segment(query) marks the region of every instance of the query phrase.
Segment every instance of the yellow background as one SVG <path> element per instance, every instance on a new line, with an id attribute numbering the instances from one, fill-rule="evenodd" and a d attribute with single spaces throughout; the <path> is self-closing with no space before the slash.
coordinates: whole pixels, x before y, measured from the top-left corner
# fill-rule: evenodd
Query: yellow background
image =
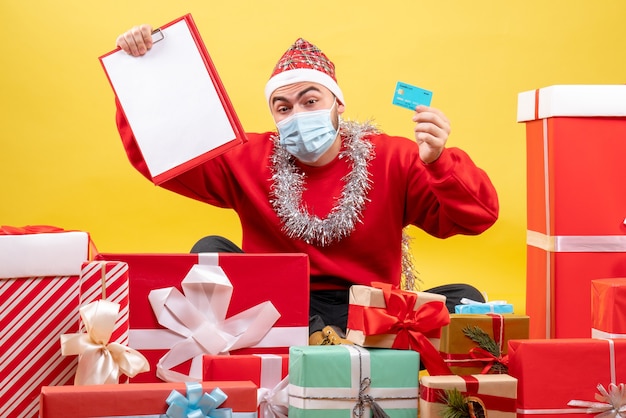
<path id="1" fill-rule="evenodd" d="M 375 120 L 387 133 L 412 136 L 411 112 L 390 104 L 395 83 L 399 80 L 433 90 L 433 105 L 444 110 L 452 122 L 453 131 L 448 144 L 465 149 L 490 176 L 500 194 L 501 214 L 495 226 L 480 236 L 437 240 L 413 228 L 415 259 L 425 287 L 454 282 L 470 282 L 488 293 L 490 299 L 505 299 L 515 304 L 517 313 L 524 313 L 526 203 L 524 126 L 516 123 L 517 93 L 554 84 L 620 84 L 626 81 L 624 49 L 626 2 L 619 0 L 591 2 L 587 0 L 464 1 L 362 1 L 268 2 L 253 0 L 161 2 L 117 0 L 102 1 L 66 0 L 30 2 L 3 0 L 0 4 L 0 72 L 0 194 L 0 225 L 45 224 L 88 231 L 101 252 L 187 252 L 196 239 L 208 234 L 222 234 L 240 243 L 240 226 L 234 212 L 213 208 L 158 188 L 134 171 L 128 162 L 115 127 L 113 94 L 97 57 L 113 49 L 117 35 L 136 24 L 145 22 L 157 26 L 191 12 L 246 131 L 265 131 L 273 127 L 262 90 L 275 62 L 296 38 L 301 36 L 319 46 L 337 65 L 339 83 L 347 100 L 346 118 Z"/>

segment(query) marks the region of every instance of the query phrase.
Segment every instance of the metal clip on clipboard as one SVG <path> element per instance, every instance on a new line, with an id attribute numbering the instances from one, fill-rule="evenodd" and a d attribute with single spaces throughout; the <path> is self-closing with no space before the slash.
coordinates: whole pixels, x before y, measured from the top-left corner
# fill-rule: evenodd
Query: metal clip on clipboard
<path id="1" fill-rule="evenodd" d="M 158 42 L 164 39 L 164 34 L 161 30 L 161 28 L 156 28 L 152 33 L 152 38 L 153 44 Z"/>

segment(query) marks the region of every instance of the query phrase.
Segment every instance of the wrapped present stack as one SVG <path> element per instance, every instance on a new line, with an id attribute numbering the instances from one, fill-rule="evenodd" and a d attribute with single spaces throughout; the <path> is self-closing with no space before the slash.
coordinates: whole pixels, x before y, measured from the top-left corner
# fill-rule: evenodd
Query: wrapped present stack
<path id="1" fill-rule="evenodd" d="M 42 226 L 13 227 L 3 226 L 0 230 L 0 317 L 0 327 L 4 331 L 0 346 L 0 416 L 16 416 L 33 417 L 37 415 L 40 388 L 45 385 L 63 385 L 72 383 L 77 364 L 77 358 L 62 356 L 58 337 L 62 334 L 79 331 L 79 280 L 82 262 L 88 258 L 89 248 L 89 234 L 78 231 L 65 231 L 59 227 Z"/>
<path id="2" fill-rule="evenodd" d="M 589 286 L 592 279 L 626 276 L 626 257 L 625 216 L 626 198 L 621 181 L 626 174 L 623 158 L 626 148 L 626 85 L 556 85 L 519 94 L 517 121 L 525 123 L 527 147 L 527 314 L 531 317 L 530 338 L 571 338 L 590 337 L 591 326 Z"/>
<path id="3" fill-rule="evenodd" d="M 626 85 L 558 85 L 519 94 L 518 121 L 526 123 L 528 162 L 527 306 L 526 312 L 530 317 L 530 339 L 509 339 L 509 374 L 518 380 L 517 415 L 538 417 L 561 416 L 624 416 L 626 412 L 626 321 L 626 248 L 624 211 L 626 199 L 619 181 L 626 172 L 626 167 L 621 161 L 622 150 L 626 150 Z"/>

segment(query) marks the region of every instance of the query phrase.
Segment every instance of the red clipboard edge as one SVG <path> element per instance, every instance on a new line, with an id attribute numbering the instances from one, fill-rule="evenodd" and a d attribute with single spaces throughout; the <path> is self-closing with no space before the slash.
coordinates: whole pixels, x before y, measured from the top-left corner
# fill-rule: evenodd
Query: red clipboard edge
<path id="1" fill-rule="evenodd" d="M 152 181 L 155 185 L 159 185 L 199 165 L 208 159 L 213 158 L 227 151 L 236 145 L 247 142 L 247 137 L 228 95 L 200 35 L 192 15 L 188 13 L 161 26 L 157 30 L 161 30 L 180 22 L 184 20 L 188 27 L 198 50 L 206 67 L 217 94 L 224 109 L 235 135 L 234 139 L 194 158 L 155 176 L 150 175 Z M 110 78 L 103 61 L 106 57 L 120 51 L 121 47 L 117 47 L 113 50 L 100 56 L 99 60 L 111 87 L 117 96 L 114 86 Z M 126 115 L 122 106 L 119 107 L 127 120 Z M 142 151 L 138 146 L 139 152 Z M 129 126 L 132 132 L 132 126 Z"/>

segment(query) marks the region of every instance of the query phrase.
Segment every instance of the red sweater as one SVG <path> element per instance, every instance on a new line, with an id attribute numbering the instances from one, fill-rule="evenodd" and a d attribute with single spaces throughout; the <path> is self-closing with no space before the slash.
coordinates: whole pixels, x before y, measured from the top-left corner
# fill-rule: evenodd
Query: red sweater
<path id="1" fill-rule="evenodd" d="M 369 201 L 362 212 L 361 221 L 351 235 L 326 247 L 310 245 L 301 240 L 288 238 L 281 230 L 281 224 L 269 201 L 271 188 L 270 157 L 273 148 L 272 131 L 260 134 L 247 134 L 248 141 L 207 162 L 164 183 L 162 187 L 183 195 L 218 207 L 235 209 L 239 216 L 243 231 L 242 250 L 252 253 L 305 253 L 309 255 L 311 271 L 311 290 L 345 287 L 351 284 L 369 285 L 373 281 L 381 281 L 399 285 L 401 274 L 401 251 L 402 229 L 410 223 L 437 237 L 444 238 L 457 234 L 480 234 L 496 221 L 499 209 L 496 191 L 486 174 L 474 164 L 466 153 L 456 148 L 446 148 L 437 161 L 428 165 L 421 162 L 416 143 L 406 138 L 377 134 L 366 137 L 373 143 L 375 156 L 369 167 L 372 186 L 368 194 Z M 310 212 L 322 218 L 327 215 L 340 195 L 345 182 L 339 180 L 350 170 L 350 164 L 344 159 L 337 158 L 324 167 L 298 166 L 306 175 L 303 201 Z M 122 112 L 118 111 L 117 124 L 129 159 L 135 168 L 148 178 L 148 172 L 131 130 Z M 210 235 L 212 231 L 199 231 L 199 235 Z"/>

